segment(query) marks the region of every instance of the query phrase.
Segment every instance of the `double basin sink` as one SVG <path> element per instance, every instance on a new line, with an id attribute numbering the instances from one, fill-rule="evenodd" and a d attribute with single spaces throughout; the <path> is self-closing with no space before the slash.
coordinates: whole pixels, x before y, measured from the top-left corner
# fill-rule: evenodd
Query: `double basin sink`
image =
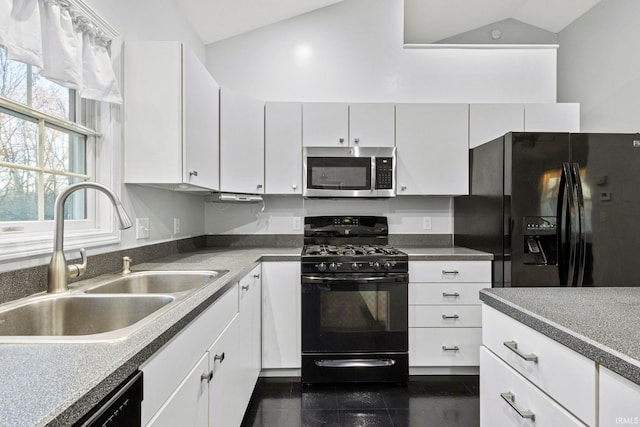
<path id="1" fill-rule="evenodd" d="M 212 270 L 210 271 L 145 271 L 114 275 L 104 278 L 79 282 L 68 292 L 57 294 L 40 294 L 0 306 L 0 342 L 73 342 L 112 341 L 125 338 L 159 317 L 177 302 L 228 272 L 224 270 Z"/>

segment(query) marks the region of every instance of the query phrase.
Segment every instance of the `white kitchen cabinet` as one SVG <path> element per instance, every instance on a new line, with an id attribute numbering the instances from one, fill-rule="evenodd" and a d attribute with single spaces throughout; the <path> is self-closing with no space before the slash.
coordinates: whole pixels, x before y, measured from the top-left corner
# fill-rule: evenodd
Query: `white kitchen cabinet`
<path id="1" fill-rule="evenodd" d="M 303 146 L 353 146 L 376 147 L 394 147 L 394 138 L 395 122 L 394 113 L 395 109 L 394 104 L 386 103 L 357 103 L 353 104 L 339 103 L 304 103 L 302 109 Z"/>
<path id="2" fill-rule="evenodd" d="M 291 102 L 267 102 L 265 108 L 265 194 L 302 194 L 302 104 Z"/>
<path id="3" fill-rule="evenodd" d="M 527 132 L 580 132 L 580 103 L 551 103 L 549 104 L 525 104 L 524 129 Z"/>
<path id="4" fill-rule="evenodd" d="M 262 267 L 262 284 L 263 288 L 262 301 L 262 369 L 299 369 L 301 365 L 301 314 L 300 310 L 301 298 L 300 262 L 294 261 L 284 262 L 263 262 Z"/>
<path id="5" fill-rule="evenodd" d="M 219 86 L 196 56 L 179 42 L 141 42 L 126 42 L 124 49 L 124 121 L 124 182 L 185 191 L 204 190 L 215 190 L 219 188 Z"/>
<path id="6" fill-rule="evenodd" d="M 447 261 L 409 261 L 409 363 L 413 373 L 421 374 L 425 368 L 478 367 L 479 363 L 479 350 L 482 340 L 481 302 L 478 295 L 481 288 L 491 287 L 491 261 L 474 261 L 451 260 Z"/>
<path id="7" fill-rule="evenodd" d="M 627 425 L 636 425 L 640 424 L 640 385 L 632 382 L 606 368 L 601 366 L 599 372 L 599 425 L 604 426 Z"/>
<path id="8" fill-rule="evenodd" d="M 538 427 L 585 426 L 584 424 L 555 401 L 529 382 L 486 348 L 482 348 L 480 352 L 481 373 L 480 378 L 480 427 L 487 427 L 534 426 Z"/>
<path id="9" fill-rule="evenodd" d="M 220 191 L 227 192 L 257 194 L 264 194 L 264 102 L 226 88 L 221 88 L 220 93 Z"/>
<path id="10" fill-rule="evenodd" d="M 483 325 L 483 345 L 523 378 L 523 381 L 529 382 L 588 425 L 596 425 L 597 370 L 595 362 L 489 306 L 483 305 L 482 321 Z M 484 375 L 484 368 L 481 364 L 481 376 Z"/>
<path id="11" fill-rule="evenodd" d="M 397 195 L 459 195 L 468 193 L 468 131 L 469 127 L 468 114 L 468 104 L 396 104 Z"/>
<path id="12" fill-rule="evenodd" d="M 469 148 L 473 148 L 484 143 L 497 138 L 509 132 L 523 132 L 525 127 L 524 104 L 501 104 L 471 104 L 469 107 Z"/>
<path id="13" fill-rule="evenodd" d="M 247 408 L 261 369 L 261 266 L 259 265 L 239 281 L 239 344 L 240 374 L 238 380 L 240 391 L 238 398 L 243 405 Z"/>

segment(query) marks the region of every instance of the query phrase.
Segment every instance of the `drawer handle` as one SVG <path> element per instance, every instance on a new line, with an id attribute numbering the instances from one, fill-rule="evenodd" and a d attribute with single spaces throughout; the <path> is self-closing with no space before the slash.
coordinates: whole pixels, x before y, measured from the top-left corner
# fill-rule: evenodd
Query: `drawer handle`
<path id="1" fill-rule="evenodd" d="M 443 314 L 442 317 L 442 319 L 459 319 L 459 315 L 456 314 L 450 315 Z"/>
<path id="2" fill-rule="evenodd" d="M 457 270 L 442 270 L 442 274 L 445 275 L 453 275 L 455 276 L 459 274 L 459 271 Z"/>
<path id="3" fill-rule="evenodd" d="M 456 292 L 455 293 L 451 293 L 443 292 L 442 295 L 444 297 L 451 297 L 456 298 L 460 297 L 460 294 Z"/>
<path id="4" fill-rule="evenodd" d="M 217 360 L 218 361 L 221 363 L 224 361 L 225 357 L 225 353 L 223 352 L 222 354 L 218 355 L 219 354 L 214 355 L 214 364 Z"/>
<path id="5" fill-rule="evenodd" d="M 209 371 L 208 373 L 203 373 L 201 376 L 201 381 L 204 381 L 211 382 L 211 381 L 213 377 L 213 371 Z"/>
<path id="6" fill-rule="evenodd" d="M 535 414 L 529 410 L 525 410 L 521 409 L 516 405 L 515 400 L 515 396 L 512 392 L 500 393 L 501 398 L 511 406 L 518 414 L 521 418 L 526 419 L 531 419 L 533 422 L 535 419 Z"/>
<path id="7" fill-rule="evenodd" d="M 442 350 L 445 351 L 452 351 L 456 352 L 460 350 L 458 346 L 446 347 L 448 346 L 442 346 Z"/>
<path id="8" fill-rule="evenodd" d="M 503 344 L 513 352 L 526 361 L 537 363 L 538 361 L 538 356 L 534 354 L 525 354 L 518 350 L 518 346 L 517 342 L 513 341 L 508 341 L 503 343 Z"/>

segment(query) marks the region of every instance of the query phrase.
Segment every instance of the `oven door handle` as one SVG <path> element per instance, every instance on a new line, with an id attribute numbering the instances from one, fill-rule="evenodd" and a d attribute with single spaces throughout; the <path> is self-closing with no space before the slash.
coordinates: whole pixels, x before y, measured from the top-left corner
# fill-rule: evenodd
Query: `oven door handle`
<path id="1" fill-rule="evenodd" d="M 391 282 L 408 281 L 408 274 L 396 274 L 394 275 L 381 276 L 371 277 L 333 277 L 311 276 L 302 276 L 302 282 L 316 282 L 320 283 L 335 282 L 368 283 L 385 282 Z"/>
<path id="2" fill-rule="evenodd" d="M 319 367 L 336 368 L 350 368 L 387 367 L 395 365 L 395 360 L 391 359 L 333 359 L 331 360 L 318 360 L 314 361 L 315 365 Z"/>

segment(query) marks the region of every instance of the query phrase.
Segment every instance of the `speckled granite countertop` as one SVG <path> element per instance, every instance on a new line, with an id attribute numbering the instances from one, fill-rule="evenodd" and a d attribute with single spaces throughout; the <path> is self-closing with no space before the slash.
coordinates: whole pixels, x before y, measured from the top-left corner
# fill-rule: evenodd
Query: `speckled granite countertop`
<path id="1" fill-rule="evenodd" d="M 241 278 L 261 261 L 299 261 L 301 248 L 212 248 L 207 250 L 162 258 L 153 262 L 133 266 L 131 270 L 230 270 L 226 274 L 177 303 L 157 319 L 124 340 L 114 342 L 9 344 L 0 342 L 0 426 L 66 426 L 76 421 L 137 369 L 145 361 L 215 300 L 230 283 Z M 449 259 L 475 260 L 492 259 L 490 254 L 462 248 L 403 248 L 410 256 L 410 260 L 426 260 Z"/>
<path id="2" fill-rule="evenodd" d="M 640 288 L 603 288 L 501 288 L 485 289 L 481 291 L 480 297 L 483 302 L 585 356 L 595 361 L 635 383 L 640 385 L 640 329 L 637 324 L 640 317 Z"/>

